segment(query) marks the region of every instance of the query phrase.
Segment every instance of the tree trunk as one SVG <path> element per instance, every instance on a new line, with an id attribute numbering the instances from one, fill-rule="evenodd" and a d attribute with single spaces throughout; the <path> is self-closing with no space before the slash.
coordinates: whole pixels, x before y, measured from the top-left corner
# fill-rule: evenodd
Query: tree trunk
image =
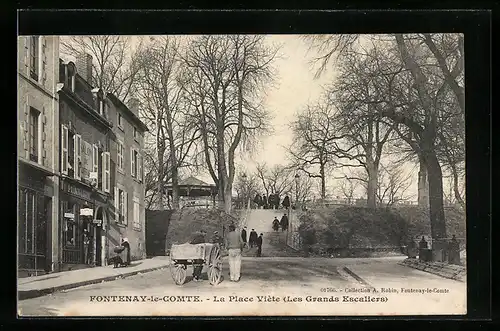
<path id="1" fill-rule="evenodd" d="M 426 165 L 422 157 L 419 157 L 419 167 L 420 167 L 418 175 L 418 206 L 424 208 L 428 208 L 429 206 L 429 185 Z"/>
<path id="2" fill-rule="evenodd" d="M 226 187 L 224 191 L 224 210 L 228 215 L 231 211 L 232 207 L 232 188 L 228 186 L 230 186 L 231 185 L 226 185 Z"/>
<path id="3" fill-rule="evenodd" d="M 367 206 L 370 208 L 376 208 L 377 203 L 376 198 L 377 198 L 378 180 L 378 167 L 372 162 L 367 162 L 367 171 L 368 175 L 367 190 Z"/>
<path id="4" fill-rule="evenodd" d="M 452 165 L 451 168 L 453 176 L 453 185 L 454 195 L 456 200 L 465 211 L 466 204 L 465 206 L 465 202 L 460 193 L 459 186 L 459 179 L 458 172 L 456 168 L 456 166 Z"/>
<path id="5" fill-rule="evenodd" d="M 179 186 L 178 171 L 177 166 L 173 166 L 172 169 L 172 209 L 179 209 Z"/>
<path id="6" fill-rule="evenodd" d="M 158 209 L 160 210 L 164 210 L 164 188 L 163 175 L 164 171 L 163 160 L 163 153 L 162 148 L 158 148 L 158 174 L 157 178 L 158 182 L 157 184 L 158 194 Z"/>
<path id="7" fill-rule="evenodd" d="M 446 227 L 443 202 L 443 192 L 442 171 L 436 153 L 432 149 L 427 151 L 423 151 L 422 156 L 426 166 L 428 174 L 429 190 L 429 204 L 431 228 L 431 234 L 433 241 L 446 238 Z"/>
<path id="8" fill-rule="evenodd" d="M 326 187 L 325 168 L 325 162 L 321 162 L 320 167 L 321 185 L 321 197 L 324 201 L 326 197 Z"/>

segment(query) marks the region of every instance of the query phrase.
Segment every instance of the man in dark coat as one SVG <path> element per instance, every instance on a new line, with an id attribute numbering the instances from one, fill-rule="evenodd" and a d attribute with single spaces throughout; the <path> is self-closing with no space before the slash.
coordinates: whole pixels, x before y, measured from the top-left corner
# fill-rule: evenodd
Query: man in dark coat
<path id="1" fill-rule="evenodd" d="M 264 209 L 267 209 L 268 207 L 268 200 L 265 194 L 263 194 L 262 197 L 262 204 Z"/>
<path id="2" fill-rule="evenodd" d="M 195 233 L 192 240 L 191 239 L 190 244 L 198 244 L 205 243 L 206 241 L 206 231 L 204 230 L 200 230 L 200 231 Z M 197 264 L 196 263 L 193 267 L 193 280 L 195 281 L 199 281 L 202 273 L 203 265 Z"/>
<path id="3" fill-rule="evenodd" d="M 287 194 L 283 200 L 282 204 L 285 209 L 288 209 L 290 206 L 290 200 Z"/>
<path id="4" fill-rule="evenodd" d="M 256 244 L 258 249 L 257 250 L 257 257 L 260 257 L 262 254 L 262 245 L 263 239 L 263 235 L 262 232 L 256 240 Z"/>
<path id="5" fill-rule="evenodd" d="M 256 245 L 257 237 L 257 232 L 253 229 L 252 229 L 249 236 L 249 243 L 251 248 L 252 248 Z"/>
<path id="6" fill-rule="evenodd" d="M 246 226 L 244 227 L 243 228 L 241 232 L 241 237 L 245 247 L 247 244 L 247 230 L 246 232 L 247 227 Z"/>
<path id="7" fill-rule="evenodd" d="M 280 224 L 277 218 L 275 217 L 272 223 L 272 227 L 274 231 L 278 231 L 279 230 L 279 226 Z"/>
<path id="8" fill-rule="evenodd" d="M 275 209 L 279 209 L 280 203 L 280 197 L 278 193 L 276 193 L 275 196 L 275 201 L 274 199 L 275 205 Z"/>
<path id="9" fill-rule="evenodd" d="M 288 218 L 286 214 L 284 214 L 281 219 L 280 222 L 280 224 L 282 231 L 286 231 L 288 227 L 288 222 L 289 224 Z"/>

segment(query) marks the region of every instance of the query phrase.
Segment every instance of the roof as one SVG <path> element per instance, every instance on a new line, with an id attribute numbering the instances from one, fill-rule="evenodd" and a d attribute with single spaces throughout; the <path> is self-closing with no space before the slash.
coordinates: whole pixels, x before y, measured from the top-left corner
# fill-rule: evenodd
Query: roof
<path id="1" fill-rule="evenodd" d="M 141 130 L 145 131 L 149 131 L 148 127 L 140 120 L 138 116 L 133 113 L 125 104 L 112 93 L 107 93 L 107 97 L 116 105 L 120 107 L 133 121 L 133 122 L 139 126 Z"/>
<path id="2" fill-rule="evenodd" d="M 198 179 L 192 176 L 180 181 L 179 180 L 179 185 L 182 186 L 215 186 L 210 184 L 209 184 Z"/>

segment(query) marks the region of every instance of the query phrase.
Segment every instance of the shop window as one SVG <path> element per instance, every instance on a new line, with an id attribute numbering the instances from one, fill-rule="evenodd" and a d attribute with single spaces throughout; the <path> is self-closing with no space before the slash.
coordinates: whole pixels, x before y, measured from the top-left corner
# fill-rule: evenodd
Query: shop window
<path id="1" fill-rule="evenodd" d="M 29 150 L 30 160 L 34 162 L 38 162 L 39 136 L 38 138 L 39 132 L 39 120 L 40 112 L 36 109 L 30 106 L 29 119 L 29 128 L 28 132 L 29 136 Z"/>
<path id="2" fill-rule="evenodd" d="M 65 248 L 75 248 L 77 245 L 77 227 L 76 218 L 69 218 L 65 217 L 63 227 L 63 240 Z M 77 207 L 76 209 L 76 204 L 69 202 L 65 202 L 66 207 L 65 208 L 65 213 L 71 213 L 76 217 Z"/>

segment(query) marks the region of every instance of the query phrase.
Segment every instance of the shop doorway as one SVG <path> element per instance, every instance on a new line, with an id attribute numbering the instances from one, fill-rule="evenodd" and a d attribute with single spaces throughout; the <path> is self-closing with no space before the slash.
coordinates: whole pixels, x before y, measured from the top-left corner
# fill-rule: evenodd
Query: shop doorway
<path id="1" fill-rule="evenodd" d="M 102 237 L 104 234 L 103 228 L 104 224 L 104 217 L 103 208 L 101 207 L 97 207 L 96 213 L 95 215 L 93 224 L 95 228 L 94 244 L 96 249 L 95 250 L 95 262 L 96 266 L 103 266 L 102 253 L 103 248 L 102 241 Z"/>

